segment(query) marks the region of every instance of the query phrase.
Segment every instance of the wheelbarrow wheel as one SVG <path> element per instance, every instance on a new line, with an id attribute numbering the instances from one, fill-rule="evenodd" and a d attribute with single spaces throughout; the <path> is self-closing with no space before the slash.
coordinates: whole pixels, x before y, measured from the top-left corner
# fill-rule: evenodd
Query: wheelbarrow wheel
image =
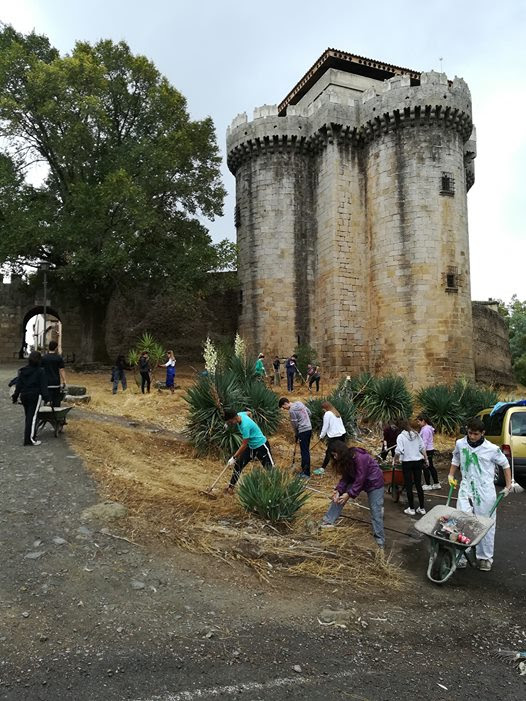
<path id="1" fill-rule="evenodd" d="M 440 583 L 447 580 L 454 566 L 453 557 L 454 557 L 453 552 L 450 548 L 445 548 L 439 547 L 436 554 L 431 571 L 431 576 L 436 583 Z"/>

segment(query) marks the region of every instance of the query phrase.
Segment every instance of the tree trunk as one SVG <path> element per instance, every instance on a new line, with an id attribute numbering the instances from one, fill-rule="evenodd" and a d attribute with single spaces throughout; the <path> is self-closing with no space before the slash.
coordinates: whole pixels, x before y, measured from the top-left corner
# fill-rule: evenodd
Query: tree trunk
<path id="1" fill-rule="evenodd" d="M 96 362 L 107 363 L 109 359 L 105 341 L 107 303 L 96 303 L 84 301 L 80 303 L 81 319 L 82 323 L 81 334 L 81 342 L 78 356 L 75 361 L 82 363 L 87 363 Z"/>

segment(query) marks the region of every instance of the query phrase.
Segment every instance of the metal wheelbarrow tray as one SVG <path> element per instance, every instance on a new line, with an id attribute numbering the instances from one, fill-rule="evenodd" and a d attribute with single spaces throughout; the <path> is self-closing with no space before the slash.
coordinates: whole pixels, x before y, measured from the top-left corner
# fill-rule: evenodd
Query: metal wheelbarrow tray
<path id="1" fill-rule="evenodd" d="M 427 577 L 436 584 L 444 584 L 454 572 L 461 557 L 465 556 L 470 566 L 476 567 L 476 560 L 475 547 L 488 532 L 495 522 L 495 518 L 475 516 L 449 506 L 436 505 L 415 524 L 415 528 L 420 532 L 429 537 L 431 548 L 427 573 Z M 459 542 L 455 542 L 435 534 L 442 516 L 453 518 L 457 521 L 459 530 L 472 541 L 467 545 Z"/>
<path id="2" fill-rule="evenodd" d="M 72 408 L 73 407 L 63 407 L 41 406 L 38 412 L 37 419 L 37 432 L 44 427 L 46 423 L 50 423 L 53 429 L 55 437 L 58 437 L 58 434 L 62 432 L 64 426 L 67 422 L 66 419 L 67 415 Z"/>

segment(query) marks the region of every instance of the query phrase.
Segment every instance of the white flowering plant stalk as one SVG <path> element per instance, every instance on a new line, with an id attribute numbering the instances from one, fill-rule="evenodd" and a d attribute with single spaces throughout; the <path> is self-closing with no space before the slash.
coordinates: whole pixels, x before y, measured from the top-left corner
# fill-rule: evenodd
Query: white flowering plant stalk
<path id="1" fill-rule="evenodd" d="M 235 356 L 243 360 L 244 361 L 246 357 L 246 345 L 244 339 L 236 332 L 234 347 Z"/>
<path id="2" fill-rule="evenodd" d="M 204 345 L 204 349 L 203 356 L 206 369 L 210 375 L 214 375 L 216 371 L 218 363 L 218 356 L 217 351 L 213 343 L 208 336 Z"/>

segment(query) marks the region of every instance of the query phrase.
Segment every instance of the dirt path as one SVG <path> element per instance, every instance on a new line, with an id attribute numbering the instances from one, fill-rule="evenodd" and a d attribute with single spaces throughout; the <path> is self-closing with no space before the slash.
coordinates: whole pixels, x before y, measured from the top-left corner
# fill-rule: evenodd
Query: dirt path
<path id="1" fill-rule="evenodd" d="M 0 438 L 0 555 L 3 565 L 0 574 L 0 698 L 5 700 L 158 701 L 223 698 L 270 699 L 367 699 L 371 701 L 474 698 L 512 701 L 526 697 L 524 679 L 493 655 L 497 647 L 526 649 L 524 528 L 526 496 L 506 500 L 499 516 L 497 569 L 486 575 L 472 571 L 461 572 L 447 589 L 432 588 L 423 578 L 426 557 L 423 543 L 396 536 L 405 564 L 414 573 L 407 592 L 394 598 L 387 592 L 359 596 L 340 587 L 321 587 L 310 581 L 284 579 L 272 589 L 262 585 L 251 571 L 173 549 L 152 549 L 111 536 L 127 536 L 125 521 L 119 526 L 82 521 L 82 510 L 100 500 L 96 486 L 64 439 L 44 431 L 41 447 L 22 448 L 22 409 L 11 405 L 5 388 L 13 369 L 0 368 L 0 418 L 3 429 Z M 354 609 L 348 629 L 319 625 L 318 617 L 323 608 Z M 386 522 L 408 526 L 395 505 L 386 504 Z"/>

